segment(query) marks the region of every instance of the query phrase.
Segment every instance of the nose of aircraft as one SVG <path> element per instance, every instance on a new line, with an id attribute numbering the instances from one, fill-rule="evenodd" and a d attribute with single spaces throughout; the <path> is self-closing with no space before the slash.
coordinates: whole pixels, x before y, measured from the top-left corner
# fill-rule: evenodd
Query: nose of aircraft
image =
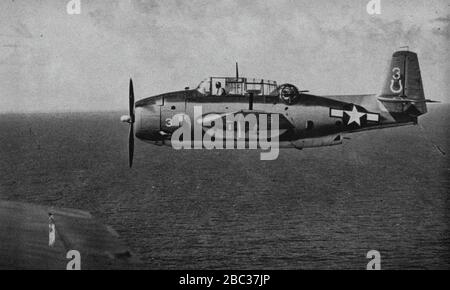
<path id="1" fill-rule="evenodd" d="M 148 105 L 141 107 L 135 107 L 135 120 L 136 124 L 135 129 L 135 136 L 140 139 L 146 141 L 144 140 L 151 141 L 156 141 L 161 139 L 160 130 L 160 113 L 159 106 L 155 105 Z"/>
<path id="2" fill-rule="evenodd" d="M 130 124 L 129 137 L 129 166 L 132 168 L 134 151 L 134 136 L 142 140 L 156 141 L 161 139 L 160 130 L 160 109 L 157 103 L 158 98 L 153 97 L 142 100 L 135 103 L 134 98 L 133 81 L 130 78 L 129 91 L 129 115 L 121 116 L 120 121 Z"/>
<path id="3" fill-rule="evenodd" d="M 160 114 L 158 108 L 155 106 L 151 106 L 147 107 L 139 107 L 135 108 L 134 122 L 132 122 L 132 117 L 129 115 L 124 115 L 120 117 L 121 122 L 128 123 L 134 123 L 133 130 L 133 134 L 138 138 L 144 140 L 155 141 L 161 139 L 160 128 Z"/>

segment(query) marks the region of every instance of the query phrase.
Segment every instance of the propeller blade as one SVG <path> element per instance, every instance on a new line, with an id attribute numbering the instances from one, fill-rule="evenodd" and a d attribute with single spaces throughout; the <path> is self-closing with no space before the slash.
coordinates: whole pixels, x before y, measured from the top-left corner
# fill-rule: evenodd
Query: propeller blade
<path id="1" fill-rule="evenodd" d="M 129 139 L 129 165 L 131 169 L 133 163 L 134 147 L 134 124 L 132 123 L 130 124 Z"/>
<path id="2" fill-rule="evenodd" d="M 135 120 L 134 107 L 134 92 L 132 79 L 130 77 L 129 92 L 129 113 L 131 120 L 131 121 L 133 124 Z"/>
<path id="3" fill-rule="evenodd" d="M 129 92 L 129 111 L 130 121 L 129 142 L 129 165 L 131 169 L 133 163 L 134 147 L 134 130 L 135 114 L 134 109 L 135 105 L 134 98 L 134 91 L 132 79 L 130 77 Z"/>

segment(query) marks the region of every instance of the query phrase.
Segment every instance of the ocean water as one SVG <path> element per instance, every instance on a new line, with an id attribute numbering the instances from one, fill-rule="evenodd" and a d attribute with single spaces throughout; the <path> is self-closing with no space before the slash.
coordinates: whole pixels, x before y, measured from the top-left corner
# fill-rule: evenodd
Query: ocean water
<path id="1" fill-rule="evenodd" d="M 103 222 L 117 230 L 123 240 L 140 258 L 144 269 L 365 269 L 368 262 L 366 255 L 369 250 L 378 250 L 381 254 L 381 269 L 450 269 L 449 130 L 450 105 L 433 105 L 428 114 L 420 118 L 423 130 L 416 126 L 372 131 L 353 135 L 340 146 L 302 150 L 282 149 L 276 161 L 260 161 L 260 152 L 251 150 L 191 150 L 175 151 L 168 147 L 159 147 L 136 141 L 134 169 L 129 170 L 127 147 L 128 127 L 118 121 L 122 112 L 54 114 L 0 114 L 0 199 L 87 210 Z M 435 146 L 448 154 L 443 155 Z"/>

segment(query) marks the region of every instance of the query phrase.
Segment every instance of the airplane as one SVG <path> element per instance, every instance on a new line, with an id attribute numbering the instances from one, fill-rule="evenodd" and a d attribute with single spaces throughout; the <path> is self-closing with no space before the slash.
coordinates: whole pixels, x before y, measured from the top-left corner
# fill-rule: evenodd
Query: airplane
<path id="1" fill-rule="evenodd" d="M 350 133 L 401 126 L 418 124 L 418 117 L 428 112 L 426 103 L 436 102 L 425 98 L 417 53 L 407 50 L 400 50 L 393 54 L 385 81 L 379 94 L 318 96 L 311 94 L 305 90 L 299 90 L 295 85 L 287 83 L 278 86 L 276 81 L 240 77 L 236 62 L 236 77 L 210 77 L 204 80 L 194 89 L 188 89 L 156 95 L 135 102 L 134 95 L 133 82 L 130 78 L 129 91 L 129 115 L 121 116 L 121 121 L 130 124 L 129 139 L 129 166 L 132 167 L 134 150 L 134 136 L 143 141 L 158 145 L 171 145 L 174 132 L 182 126 L 183 120 L 175 121 L 181 114 L 195 123 L 199 123 L 203 128 L 201 135 L 190 134 L 191 141 L 196 142 L 205 135 L 217 119 L 223 119 L 224 124 L 227 116 L 240 114 L 246 116 L 250 114 L 258 115 L 267 114 L 278 117 L 278 139 L 280 148 L 295 148 L 299 149 L 338 145 L 343 143 L 344 136 Z M 200 119 L 194 120 L 195 107 L 201 107 L 202 115 Z M 249 128 L 244 128 L 244 140 L 249 141 Z M 231 125 L 237 136 L 242 129 Z M 271 128 L 273 118 L 269 118 L 267 126 Z M 223 126 L 224 132 L 229 127 Z"/>

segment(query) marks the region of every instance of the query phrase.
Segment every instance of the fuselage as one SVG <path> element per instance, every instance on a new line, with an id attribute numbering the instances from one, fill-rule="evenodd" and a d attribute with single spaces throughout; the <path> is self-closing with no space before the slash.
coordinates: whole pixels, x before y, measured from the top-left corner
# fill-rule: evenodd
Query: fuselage
<path id="1" fill-rule="evenodd" d="M 305 148 L 337 145 L 343 143 L 344 135 L 356 132 L 400 126 L 417 124 L 419 116 L 427 113 L 427 103 L 434 101 L 425 98 L 417 53 L 409 51 L 398 51 L 393 53 L 380 94 L 319 96 L 307 93 L 308 91 L 300 90 L 294 85 L 286 83 L 281 85 L 271 80 L 240 77 L 237 68 L 235 77 L 210 77 L 205 79 L 193 90 L 189 89 L 167 93 L 146 98 L 135 103 L 133 83 L 130 78 L 129 97 L 129 115 L 121 116 L 121 121 L 130 124 L 129 139 L 129 162 L 132 167 L 134 147 L 134 136 L 144 141 L 159 145 L 168 145 L 175 149 L 262 149 L 261 160 L 275 160 L 278 155 L 278 148 Z"/>
<path id="2" fill-rule="evenodd" d="M 195 124 L 194 108 L 200 108 L 204 117 L 210 114 L 275 114 L 279 116 L 279 128 L 282 133 L 279 137 L 281 147 L 293 147 L 300 148 L 342 144 L 342 134 L 360 131 L 412 124 L 416 122 L 418 118 L 405 114 L 393 114 L 387 111 L 382 103 L 377 100 L 376 95 L 330 96 L 324 97 L 301 93 L 293 102 L 287 103 L 277 94 L 261 96 L 253 96 L 252 101 L 248 95 L 227 94 L 222 96 L 201 94 L 198 90 L 186 90 L 168 93 L 147 98 L 139 101 L 135 105 L 136 117 L 135 136 L 144 141 L 168 144 L 174 131 L 181 127 L 171 121 L 176 115 L 185 114 Z M 193 133 L 192 139 L 196 138 Z"/>

